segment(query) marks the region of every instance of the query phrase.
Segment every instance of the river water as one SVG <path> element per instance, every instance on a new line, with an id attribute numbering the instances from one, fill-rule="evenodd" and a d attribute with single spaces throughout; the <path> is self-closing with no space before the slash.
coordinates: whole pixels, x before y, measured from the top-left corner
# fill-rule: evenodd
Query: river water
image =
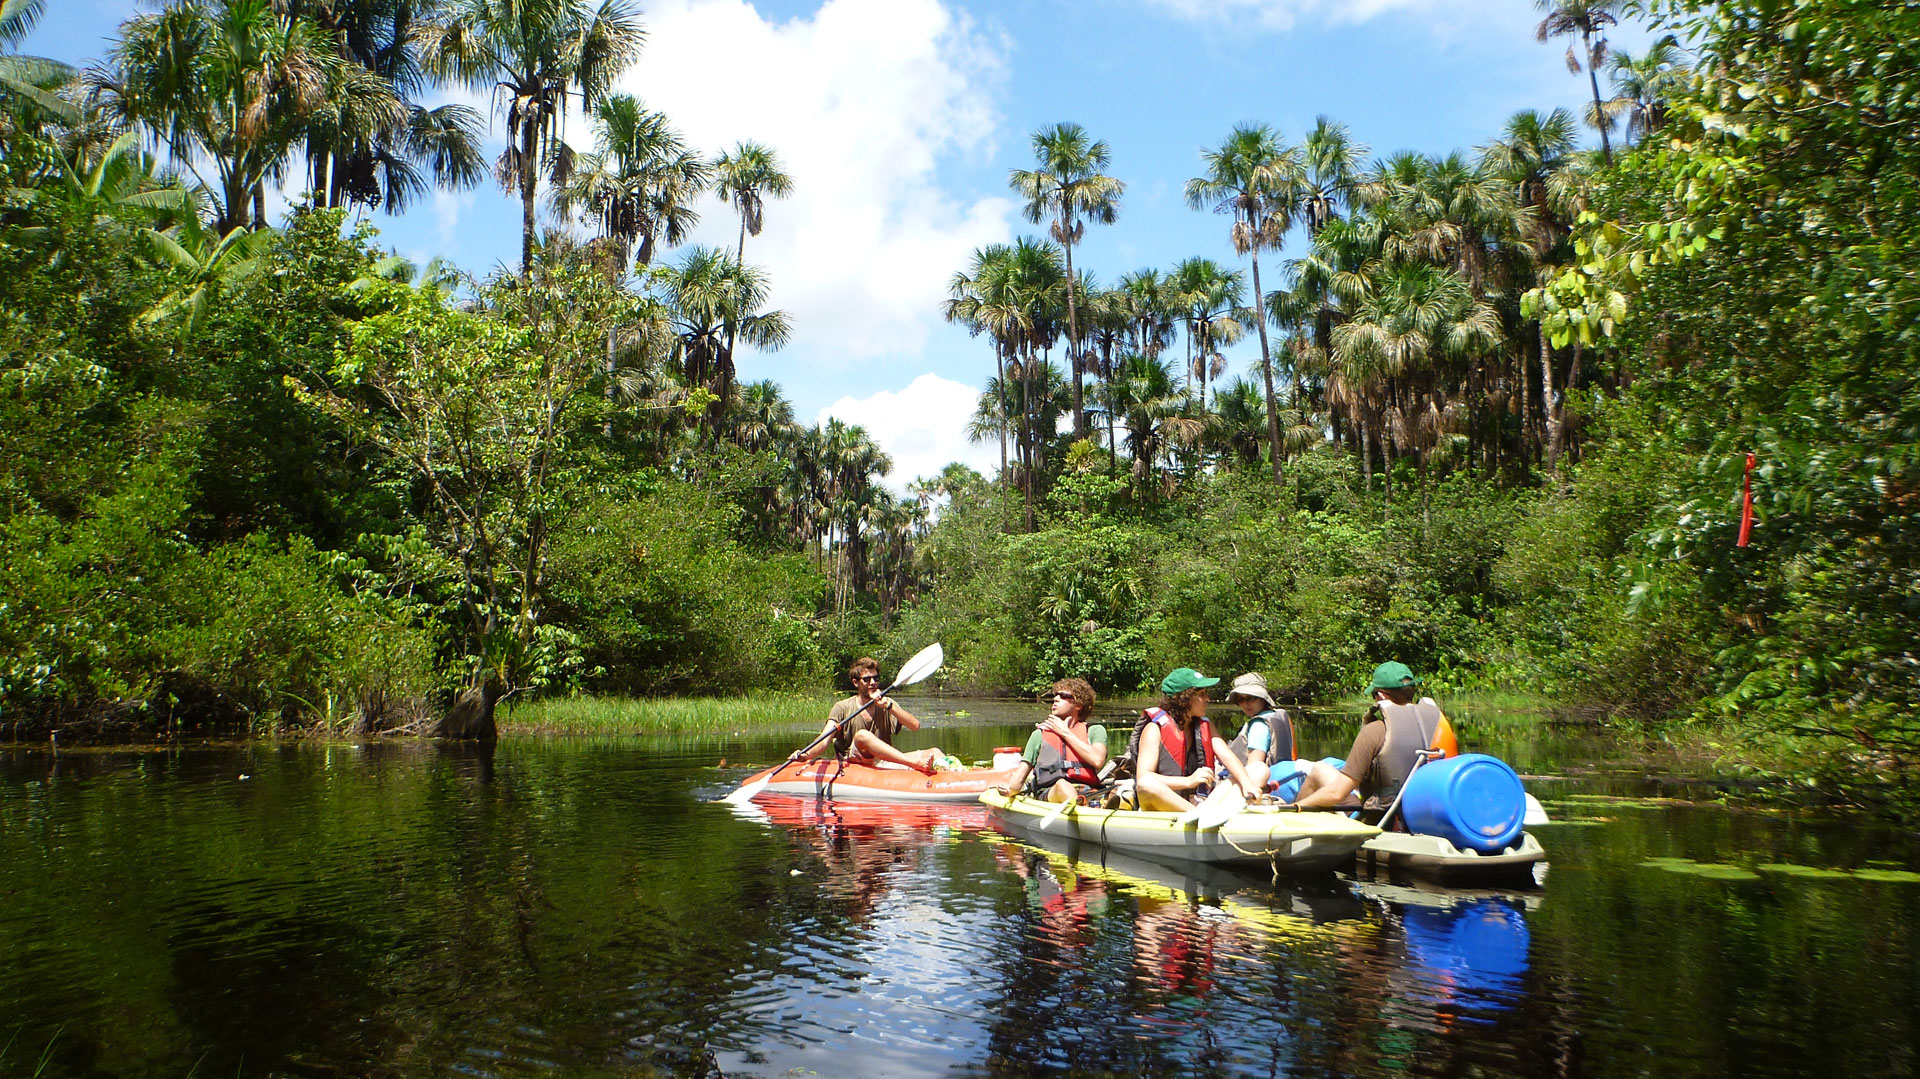
<path id="1" fill-rule="evenodd" d="M 994 833 L 981 809 L 862 809 L 770 804 L 772 822 L 745 819 L 711 800 L 798 742 L 794 733 L 716 738 L 506 739 L 493 754 L 426 744 L 278 744 L 65 753 L 0 748 L 0 1076 L 1407 1076 L 1911 1076 L 1920 1065 L 1920 845 L 1911 834 L 1857 820 L 1722 807 L 1705 787 L 1667 782 L 1599 737 L 1456 714 L 1466 746 L 1510 759 L 1561 822 L 1537 830 L 1552 859 L 1542 887 L 1520 893 L 1452 893 L 1330 876 L 1296 881 L 1189 871 L 1037 847 Z M 938 744 L 971 759 L 1024 739 L 1035 705 L 910 700 L 933 726 L 901 744 Z M 1343 752 L 1352 722 L 1335 716 L 1303 727 L 1307 754 Z"/>

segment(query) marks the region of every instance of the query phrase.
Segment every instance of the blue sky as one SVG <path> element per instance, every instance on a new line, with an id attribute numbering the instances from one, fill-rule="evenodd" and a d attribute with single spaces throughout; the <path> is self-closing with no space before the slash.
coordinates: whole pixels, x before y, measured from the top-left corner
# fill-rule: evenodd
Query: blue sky
<path id="1" fill-rule="evenodd" d="M 1042 125 L 1072 119 L 1112 145 L 1114 174 L 1129 184 L 1118 224 L 1092 230 L 1074 260 L 1103 279 L 1199 254 L 1234 263 L 1224 219 L 1184 207 L 1180 186 L 1199 169 L 1199 151 L 1245 120 L 1267 121 L 1295 140 L 1323 113 L 1344 122 L 1379 155 L 1407 148 L 1436 154 L 1483 144 L 1519 108 L 1580 107 L 1587 83 L 1566 70 L 1563 44 L 1536 44 L 1531 0 L 757 0 L 651 0 L 642 6 L 651 41 L 622 87 L 671 115 L 693 143 L 715 153 L 743 137 L 768 143 L 785 158 L 800 187 L 793 199 L 768 206 L 766 232 L 748 242 L 748 257 L 770 271 L 775 303 L 793 314 L 797 332 L 786 350 L 742 360 L 743 377 L 777 379 L 806 421 L 833 414 L 867 426 L 896 459 L 896 486 L 958 458 L 982 467 L 997 450 L 967 445 L 959 430 L 993 361 L 986 346 L 938 319 L 945 283 L 975 246 L 1039 230 L 1022 221 L 1004 182 L 1008 170 L 1030 164 L 1028 134 Z M 383 243 L 418 259 L 440 254 L 477 273 L 518 258 L 518 202 L 490 185 L 438 196 L 402 217 L 374 216 Z M 24 50 L 78 62 L 100 57 L 120 20 L 154 5 L 134 0 L 56 0 Z M 738 225 L 717 203 L 706 210 L 700 240 L 729 244 Z M 1639 52 L 1649 35 L 1624 26 L 1611 35 L 1616 46 Z M 1258 357 L 1251 342 L 1228 352 L 1235 371 Z M 576 117 L 568 138 L 584 144 L 590 128 Z"/>

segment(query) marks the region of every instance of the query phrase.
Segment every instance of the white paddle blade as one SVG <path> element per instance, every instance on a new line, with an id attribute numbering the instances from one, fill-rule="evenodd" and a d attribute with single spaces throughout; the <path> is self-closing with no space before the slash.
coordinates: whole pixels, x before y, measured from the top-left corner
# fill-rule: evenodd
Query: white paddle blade
<path id="1" fill-rule="evenodd" d="M 762 778 L 753 782 L 744 784 L 739 788 L 725 796 L 721 801 L 735 805 L 744 805 L 748 803 L 762 791 L 768 784 L 768 778 Z"/>
<path id="2" fill-rule="evenodd" d="M 1070 809 L 1077 804 L 1073 801 L 1064 801 L 1055 804 L 1039 822 L 1037 827 L 1043 831 L 1060 819 Z"/>
<path id="3" fill-rule="evenodd" d="M 944 661 L 944 652 L 941 643 L 935 642 L 914 655 L 902 666 L 893 683 L 894 688 L 915 684 L 927 678 L 941 667 Z"/>
<path id="4" fill-rule="evenodd" d="M 1532 794 L 1525 794 L 1523 827 L 1533 827 L 1549 824 L 1550 820 L 1547 813 L 1539 801 Z"/>

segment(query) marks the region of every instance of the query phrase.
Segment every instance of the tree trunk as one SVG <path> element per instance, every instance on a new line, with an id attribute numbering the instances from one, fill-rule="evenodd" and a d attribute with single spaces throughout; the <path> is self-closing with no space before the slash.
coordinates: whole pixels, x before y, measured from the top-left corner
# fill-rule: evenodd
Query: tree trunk
<path id="1" fill-rule="evenodd" d="M 1085 431 L 1078 337 L 1076 287 L 1072 258 L 1072 223 L 1069 215 L 1062 216 L 1063 249 L 1066 275 L 1067 301 L 1069 317 L 1067 358 L 1072 382 L 1072 400 L 1074 435 L 1076 441 L 1084 437 Z"/>
<path id="2" fill-rule="evenodd" d="M 1008 429 L 1010 421 L 1008 414 L 1005 391 L 1007 378 L 1006 351 L 1003 343 L 996 341 L 996 360 L 998 367 L 998 378 L 996 385 L 999 412 L 998 418 L 1000 462 L 1001 510 L 1003 533 L 1011 532 L 1007 519 L 1007 504 L 1010 499 L 1010 476 L 1008 470 Z"/>
<path id="3" fill-rule="evenodd" d="M 479 683 L 464 690 L 436 727 L 435 736 L 447 739 L 492 742 L 498 738 L 494 715 L 496 702 L 504 695 L 504 688 L 498 680 L 487 675 Z"/>
<path id="4" fill-rule="evenodd" d="M 1610 167 L 1613 163 L 1610 146 L 1610 141 L 1606 124 L 1606 118 L 1601 108 L 1601 99 L 1597 79 L 1595 60 L 1591 44 L 1591 32 L 1583 29 L 1582 36 L 1583 46 L 1586 50 L 1586 66 L 1589 76 L 1600 134 L 1603 146 L 1603 156 L 1605 164 Z"/>
<path id="5" fill-rule="evenodd" d="M 1560 442 L 1561 412 L 1553 403 L 1553 370 L 1551 345 L 1543 325 L 1539 330 L 1539 342 L 1541 362 L 1541 380 L 1543 399 L 1543 411 L 1546 415 L 1547 466 L 1549 471 L 1557 473 Z"/>
<path id="6" fill-rule="evenodd" d="M 1270 451 L 1273 479 L 1276 487 L 1282 483 L 1281 458 L 1281 443 L 1269 342 L 1264 309 L 1258 312 L 1258 326 L 1262 352 L 1262 371 L 1264 382 Z M 1256 298 L 1262 297 L 1256 247 L 1250 250 L 1253 288 Z"/>
<path id="7" fill-rule="evenodd" d="M 522 278 L 530 276 L 532 258 L 536 235 L 535 203 L 537 184 L 537 129 L 531 124 L 527 124 L 522 134 L 522 153 L 520 187 L 523 215 L 522 244 Z"/>

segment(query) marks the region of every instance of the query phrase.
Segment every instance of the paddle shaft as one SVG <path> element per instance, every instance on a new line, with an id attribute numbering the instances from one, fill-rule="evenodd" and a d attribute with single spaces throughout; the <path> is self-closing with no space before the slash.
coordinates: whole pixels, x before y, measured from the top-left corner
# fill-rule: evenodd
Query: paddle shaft
<path id="1" fill-rule="evenodd" d="M 829 738 L 837 736 L 840 731 L 854 719 L 898 687 L 897 681 L 882 690 L 860 707 L 838 721 L 831 727 L 825 730 L 803 748 L 790 756 L 790 761 L 799 759 Z"/>
<path id="2" fill-rule="evenodd" d="M 1402 782 L 1394 799 L 1380 819 L 1378 826 L 1384 831 L 1397 810 L 1413 775 L 1428 761 L 1445 755 L 1441 750 L 1423 749 L 1418 752 L 1414 765 L 1410 769 L 1406 780 Z"/>

